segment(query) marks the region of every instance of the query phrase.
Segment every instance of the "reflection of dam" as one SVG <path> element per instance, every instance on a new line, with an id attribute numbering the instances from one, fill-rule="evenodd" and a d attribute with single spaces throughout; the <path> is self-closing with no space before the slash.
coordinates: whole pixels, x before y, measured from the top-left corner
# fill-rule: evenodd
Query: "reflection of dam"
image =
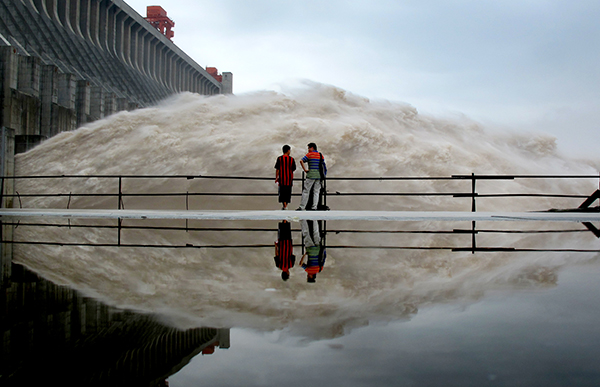
<path id="1" fill-rule="evenodd" d="M 194 356 L 200 353 L 211 354 L 215 347 L 229 348 L 229 331 L 225 329 L 198 328 L 182 331 L 160 324 L 152 316 L 117 310 L 67 288 L 55 285 L 38 277 L 20 266 L 16 266 L 13 272 L 13 281 L 3 288 L 1 325 L 3 337 L 0 379 L 4 385 L 21 385 L 58 380 L 67 385 L 156 385 L 183 367 Z"/>

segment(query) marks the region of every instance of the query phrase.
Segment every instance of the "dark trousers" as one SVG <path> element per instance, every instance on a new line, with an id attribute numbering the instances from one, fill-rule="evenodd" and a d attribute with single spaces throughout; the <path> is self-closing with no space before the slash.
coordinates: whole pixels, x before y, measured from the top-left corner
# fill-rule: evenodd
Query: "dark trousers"
<path id="1" fill-rule="evenodd" d="M 279 186 L 279 203 L 290 203 L 291 201 L 292 190 L 292 186 Z"/>

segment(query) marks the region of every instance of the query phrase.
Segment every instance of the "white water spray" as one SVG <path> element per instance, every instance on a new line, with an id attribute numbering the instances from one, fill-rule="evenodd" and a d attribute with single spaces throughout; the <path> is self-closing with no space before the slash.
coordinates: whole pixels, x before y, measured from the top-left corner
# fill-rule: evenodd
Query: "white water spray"
<path id="1" fill-rule="evenodd" d="M 597 174 L 598 161 L 573 160 L 560 155 L 552 136 L 520 134 L 490 134 L 475 122 L 446 120 L 423 116 L 409 105 L 382 101 L 376 103 L 334 87 L 310 83 L 306 87 L 283 94 L 263 92 L 238 96 L 205 97 L 191 94 L 180 94 L 155 107 L 120 113 L 72 132 L 62 133 L 17 158 L 17 175 L 85 174 L 90 175 L 223 175 L 275 177 L 273 166 L 283 144 L 291 144 L 293 157 L 302 157 L 309 142 L 316 142 L 326 159 L 331 177 L 398 176 L 449 176 L 456 174 Z M 371 321 L 407 318 L 426 303 L 477 299 L 489 288 L 554 285 L 557 268 L 566 263 L 593 260 L 595 255 L 539 254 L 478 254 L 412 250 L 329 250 L 326 266 L 315 284 L 308 284 L 301 268 L 294 267 L 290 281 L 282 282 L 274 265 L 272 249 L 223 249 L 211 250 L 41 246 L 15 245 L 15 260 L 59 283 L 68 284 L 115 305 L 163 313 L 181 327 L 205 325 L 285 329 L 311 337 L 330 337 Z M 274 243 L 276 232 L 156 232 L 129 230 L 123 232 L 124 243 L 223 244 Z M 329 205 L 335 209 L 370 210 L 470 210 L 469 199 L 430 197 L 371 198 L 330 196 Z M 184 180 L 138 180 L 125 183 L 125 190 L 140 192 L 276 192 L 273 182 Z M 328 235 L 328 244 L 441 246 L 470 244 L 470 237 L 444 234 L 373 235 L 340 233 Z M 329 182 L 329 192 L 469 192 L 468 182 Z M 492 192 L 544 192 L 590 194 L 597 188 L 597 180 L 565 181 L 522 180 L 479 184 L 478 190 Z M 19 240 L 58 240 L 66 242 L 115 243 L 115 230 L 17 228 L 15 235 Z M 114 179 L 69 180 L 18 180 L 19 192 L 117 192 Z M 497 246 L 570 246 L 598 248 L 598 242 L 591 233 L 580 233 L 561 238 L 550 236 L 481 236 L 482 242 Z M 279 209 L 275 198 L 195 198 L 189 203 L 192 209 Z M 572 199 L 491 200 L 478 202 L 478 209 L 519 211 L 578 206 Z M 186 209 L 182 198 L 126 199 L 125 208 L 157 208 Z M 420 230 L 468 228 L 470 224 L 421 223 L 375 225 L 381 228 Z M 117 208 L 115 199 L 76 198 L 68 204 L 73 208 Z M 25 199 L 23 206 L 65 208 L 66 198 Z M 366 228 L 354 222 L 330 223 L 327 228 Z M 276 228 L 277 224 L 241 222 L 228 226 L 255 226 Z M 189 226 L 213 225 L 206 222 Z M 297 181 L 294 191 L 301 191 Z"/>

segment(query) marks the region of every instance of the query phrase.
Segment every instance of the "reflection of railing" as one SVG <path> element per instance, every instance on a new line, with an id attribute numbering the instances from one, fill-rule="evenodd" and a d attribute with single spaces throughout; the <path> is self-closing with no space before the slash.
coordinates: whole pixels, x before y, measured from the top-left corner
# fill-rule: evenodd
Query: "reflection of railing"
<path id="1" fill-rule="evenodd" d="M 203 179 L 214 180 L 274 181 L 269 177 L 198 175 L 51 175 L 47 176 L 1 176 L 0 203 L 4 206 L 4 198 L 18 198 L 20 208 L 24 198 L 45 197 L 52 198 L 61 197 L 68 198 L 67 209 L 71 204 L 71 199 L 78 197 L 112 197 L 117 199 L 117 209 L 125 209 L 125 198 L 138 197 L 184 197 L 186 209 L 189 210 L 189 199 L 196 196 L 266 197 L 277 196 L 276 192 L 154 192 L 125 192 L 123 184 L 125 180 L 164 180 L 168 179 L 185 180 Z M 587 199 L 576 208 L 566 209 L 561 211 L 600 211 L 600 207 L 590 208 L 591 204 L 600 197 L 600 187 L 592 195 L 556 193 L 479 193 L 476 189 L 478 181 L 501 181 L 523 179 L 550 180 L 579 179 L 599 179 L 597 175 L 454 175 L 446 177 L 328 177 L 328 181 L 334 182 L 339 181 L 470 181 L 470 190 L 462 192 L 341 192 L 337 190 L 330 193 L 325 186 L 323 193 L 324 204 L 327 204 L 327 197 L 358 196 L 403 197 L 423 197 L 440 196 L 460 198 L 471 198 L 471 211 L 476 213 L 476 200 L 483 198 L 515 198 L 522 197 Z M 116 192 L 92 193 L 24 193 L 4 194 L 5 181 L 21 179 L 102 179 L 115 180 Z M 478 230 L 473 220 L 471 230 L 428 231 L 327 230 L 328 232 L 381 233 L 433 233 L 470 234 L 472 238 L 471 247 L 466 248 L 446 247 L 376 246 L 328 246 L 331 248 L 441 249 L 459 251 L 599 251 L 570 249 L 565 250 L 545 249 L 479 248 L 476 243 L 476 234 L 488 232 L 511 233 L 522 233 L 579 232 L 588 230 Z M 120 218 L 116 226 L 107 225 L 103 226 L 75 225 L 54 225 L 30 223 L 2 223 L 8 225 L 23 226 L 113 228 L 118 230 L 118 244 L 81 244 L 30 242 L 35 243 L 63 245 L 141 247 L 194 248 L 238 248 L 268 247 L 272 245 L 259 245 L 221 246 L 217 245 L 203 246 L 185 245 L 181 246 L 133 245 L 121 244 L 121 230 L 129 229 L 204 231 L 275 231 L 271 229 L 203 228 L 188 227 L 187 219 L 185 227 L 135 226 L 124 226 Z M 600 239 L 600 231 L 590 223 L 583 224 Z M 27 243 L 19 242 L 2 241 L 10 243 Z M 302 184 L 305 178 L 302 172 Z"/>
<path id="2" fill-rule="evenodd" d="M 326 244 L 327 250 L 336 249 L 341 249 L 354 250 L 358 249 L 367 250 L 442 250 L 454 252 L 545 252 L 551 252 L 562 253 L 566 252 L 583 253 L 600 253 L 600 249 L 554 248 L 524 248 L 502 247 L 483 247 L 431 246 L 373 245 L 336 245 Z M 61 242 L 37 241 L 7 241 L 3 240 L 2 243 L 69 247 L 103 247 L 136 248 L 181 249 L 203 249 L 207 250 L 222 249 L 272 249 L 274 244 L 221 244 L 203 245 L 187 244 L 183 245 L 137 244 L 113 243 L 83 243 Z M 557 233 L 568 233 L 589 232 L 586 230 L 531 230 L 530 233 L 544 233 L 548 232 Z M 461 232 L 456 232 L 435 231 L 422 233 L 436 233 L 461 234 Z M 491 232 L 500 233 L 520 232 L 518 231 L 510 231 L 494 230 Z M 53 227 L 58 225 L 40 224 L 36 226 Z M 101 228 L 97 226 L 78 226 L 92 229 Z M 294 244 L 293 247 L 300 247 L 304 248 L 303 244 Z M 31 226 L 31 224 L 21 224 L 18 226 Z M 272 234 L 276 233 L 277 229 L 271 229 Z M 248 229 L 239 229 L 235 231 L 248 231 Z M 475 230 L 475 233 L 481 233 L 481 230 Z M 326 234 L 334 232 L 330 229 Z M 462 233 L 470 233 L 469 229 Z M 7 225 L 16 225 L 14 222 Z M 412 231 L 412 233 L 420 233 L 417 231 Z M 137 228 L 135 227 L 128 227 L 131 229 Z"/>

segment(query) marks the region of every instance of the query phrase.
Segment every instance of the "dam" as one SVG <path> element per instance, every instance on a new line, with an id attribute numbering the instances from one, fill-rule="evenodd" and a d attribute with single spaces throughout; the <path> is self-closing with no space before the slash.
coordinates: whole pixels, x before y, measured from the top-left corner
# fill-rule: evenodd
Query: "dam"
<path id="1" fill-rule="evenodd" d="M 60 132 L 68 131 L 117 112 L 151 106 L 175 93 L 190 92 L 205 95 L 227 94 L 232 92 L 232 75 L 229 71 L 219 75 L 217 68 L 203 68 L 171 41 L 173 30 L 161 31 L 149 21 L 169 19 L 165 10 L 158 6 L 148 8 L 148 18 L 142 17 L 122 0 L 28 0 L 24 1 L 2 0 L 0 4 L 0 42 L 1 100 L 0 119 L 3 130 L 3 148 L 6 154 L 23 152 Z"/>
<path id="2" fill-rule="evenodd" d="M 14 156 L 29 150 L 42 142 L 62 132 L 68 132 L 121 111 L 130 111 L 151 106 L 173 94 L 189 92 L 207 96 L 232 93 L 232 72 L 219 73 L 216 67 L 202 68 L 173 42 L 173 22 L 161 6 L 149 6 L 145 18 L 121 0 L 0 0 L 0 7 L 0 175 L 14 176 Z M 2 188 L 2 194 L 14 194 L 14 185 L 8 181 Z M 4 266 L 10 262 L 11 249 L 2 249 Z M 12 207 L 10 200 L 2 200 L 1 207 Z M 4 236 L 10 235 L 10 229 L 4 229 Z"/>

